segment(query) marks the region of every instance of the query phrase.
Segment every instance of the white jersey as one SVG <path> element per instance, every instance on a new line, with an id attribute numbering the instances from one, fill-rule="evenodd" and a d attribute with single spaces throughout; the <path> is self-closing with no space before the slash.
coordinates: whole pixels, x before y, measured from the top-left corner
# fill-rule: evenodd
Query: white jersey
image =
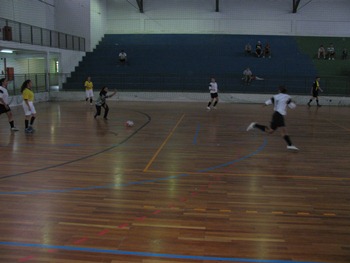
<path id="1" fill-rule="evenodd" d="M 209 87 L 210 94 L 211 93 L 217 93 L 218 91 L 218 86 L 216 82 L 210 82 Z"/>
<path id="2" fill-rule="evenodd" d="M 286 115 L 287 113 L 286 107 L 288 106 L 291 108 L 295 108 L 296 106 L 289 95 L 284 93 L 280 93 L 276 95 L 275 95 L 264 103 L 267 105 L 275 104 L 274 105 L 274 111 L 276 111 L 280 113 L 282 115 Z"/>
<path id="3" fill-rule="evenodd" d="M 119 58 L 122 59 L 126 59 L 127 55 L 125 52 L 120 52 L 119 54 Z"/>
<path id="4" fill-rule="evenodd" d="M 8 103 L 8 99 L 9 97 L 7 89 L 1 86 L 0 87 L 0 98 L 3 98 L 1 99 L 5 102 L 6 106 Z M 2 104 L 1 100 L 0 103 L 1 104 Z"/>

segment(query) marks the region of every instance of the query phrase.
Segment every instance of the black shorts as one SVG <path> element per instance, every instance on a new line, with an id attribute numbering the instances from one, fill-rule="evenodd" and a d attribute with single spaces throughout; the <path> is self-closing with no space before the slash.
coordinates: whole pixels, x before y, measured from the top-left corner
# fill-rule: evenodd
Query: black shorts
<path id="1" fill-rule="evenodd" d="M 10 107 L 6 108 L 5 105 L 1 104 L 0 105 L 0 116 L 2 113 L 6 113 L 10 111 L 11 111 Z"/>
<path id="2" fill-rule="evenodd" d="M 313 91 L 312 94 L 312 96 L 316 98 L 317 96 L 318 98 L 318 91 Z"/>
<path id="3" fill-rule="evenodd" d="M 217 98 L 218 97 L 218 93 L 210 93 L 212 99 L 213 98 Z"/>
<path id="4" fill-rule="evenodd" d="M 275 130 L 280 127 L 284 127 L 285 126 L 284 117 L 283 115 L 276 111 L 275 111 L 272 117 L 272 122 L 271 120 L 270 128 L 273 130 Z"/>

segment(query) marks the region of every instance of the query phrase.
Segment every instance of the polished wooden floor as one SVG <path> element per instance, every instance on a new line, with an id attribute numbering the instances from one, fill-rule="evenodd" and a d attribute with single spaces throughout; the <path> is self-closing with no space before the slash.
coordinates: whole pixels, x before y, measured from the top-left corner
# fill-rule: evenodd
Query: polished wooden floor
<path id="1" fill-rule="evenodd" d="M 93 117 L 94 108 L 81 102 L 36 103 L 38 115 L 35 125 L 36 133 L 27 136 L 23 131 L 24 121 L 21 107 L 12 109 L 20 132 L 10 133 L 5 114 L 0 116 L 0 203 L 0 262 L 70 263 L 85 262 L 117 263 L 122 262 L 218 262 L 313 263 L 350 263 L 350 107 L 325 107 L 320 108 L 300 106 L 287 114 L 287 124 L 293 143 L 301 149 L 299 153 L 287 152 L 285 143 L 279 134 L 267 135 L 259 131 L 246 132 L 246 127 L 253 121 L 269 124 L 272 108 L 245 104 L 219 104 L 218 109 L 207 112 L 205 103 L 132 102 L 110 101 L 109 121 Z M 135 127 L 124 127 L 127 120 L 134 121 Z"/>

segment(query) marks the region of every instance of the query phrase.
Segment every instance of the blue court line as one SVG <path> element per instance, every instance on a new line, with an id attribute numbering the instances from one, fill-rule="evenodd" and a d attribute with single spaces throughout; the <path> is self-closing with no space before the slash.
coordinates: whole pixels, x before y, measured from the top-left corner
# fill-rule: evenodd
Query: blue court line
<path id="1" fill-rule="evenodd" d="M 63 189 L 42 190 L 24 191 L 0 192 L 0 195 L 33 195 L 37 194 L 58 193 L 63 193 L 75 191 L 81 191 L 97 189 L 103 189 L 117 187 L 124 187 L 134 185 L 140 185 L 148 183 L 152 183 L 163 180 L 175 179 L 176 178 L 189 176 L 189 174 L 180 174 L 178 175 L 174 175 L 161 178 L 152 179 L 126 183 L 122 184 L 110 184 L 99 186 L 79 187 Z M 196 171 L 200 173 L 205 172 L 212 171 L 219 168 L 225 167 L 244 160 L 250 157 L 255 155 L 264 149 L 267 143 L 267 139 L 265 138 L 262 144 L 254 151 L 240 158 L 218 165 Z"/>
<path id="2" fill-rule="evenodd" d="M 148 257 L 153 257 L 173 259 L 197 260 L 218 261 L 237 262 L 260 263 L 322 263 L 320 262 L 301 261 L 285 260 L 274 260 L 260 259 L 238 258 L 226 257 L 203 256 L 180 255 L 178 254 L 154 253 L 148 252 L 138 252 L 119 250 L 92 248 L 65 246 L 54 245 L 40 244 L 29 243 L 13 242 L 0 241 L 0 245 L 8 246 L 25 247 L 37 248 L 48 249 L 54 249 L 70 251 L 76 251 L 94 253 L 99 253 L 121 255 L 137 256 Z"/>
<path id="3" fill-rule="evenodd" d="M 197 144 L 197 140 L 200 128 L 200 124 L 198 124 L 196 130 L 195 135 L 193 140 L 193 144 L 196 145 Z"/>

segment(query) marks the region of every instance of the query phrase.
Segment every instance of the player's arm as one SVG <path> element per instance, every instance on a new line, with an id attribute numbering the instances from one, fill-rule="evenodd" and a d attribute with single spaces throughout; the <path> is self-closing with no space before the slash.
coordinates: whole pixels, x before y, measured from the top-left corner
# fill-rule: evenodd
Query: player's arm
<path id="1" fill-rule="evenodd" d="M 296 107 L 296 103 L 291 99 L 290 98 L 287 102 L 288 107 L 291 109 L 297 108 Z"/>
<path id="2" fill-rule="evenodd" d="M 0 98 L 0 103 L 3 104 L 6 109 L 10 108 L 9 107 L 5 102 L 1 96 Z"/>
<path id="3" fill-rule="evenodd" d="M 272 105 L 274 102 L 274 98 L 273 97 L 269 99 L 270 100 L 265 101 L 264 106 Z"/>
<path id="4" fill-rule="evenodd" d="M 117 90 L 116 90 L 108 97 L 110 97 L 114 96 L 117 92 Z"/>

